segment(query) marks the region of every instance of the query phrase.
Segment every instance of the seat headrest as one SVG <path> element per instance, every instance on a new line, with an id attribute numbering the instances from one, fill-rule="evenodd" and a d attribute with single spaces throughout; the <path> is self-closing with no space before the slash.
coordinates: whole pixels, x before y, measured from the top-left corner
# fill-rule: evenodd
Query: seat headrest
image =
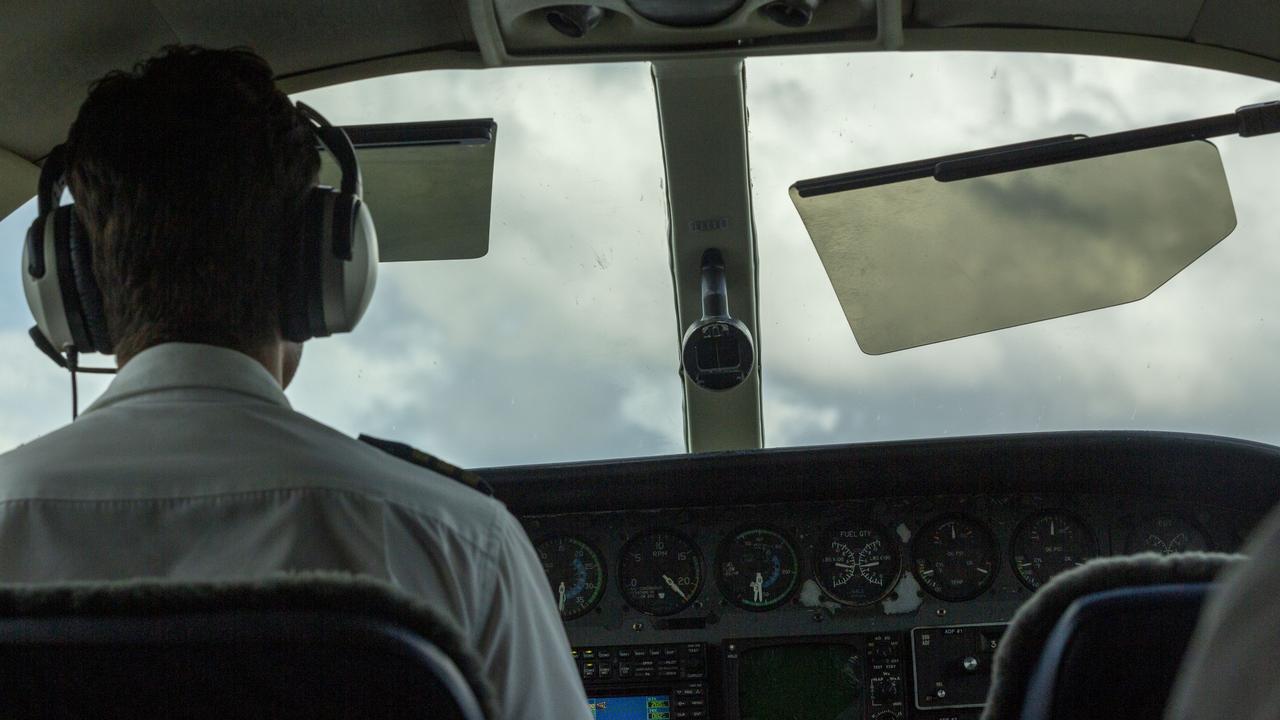
<path id="1" fill-rule="evenodd" d="M 1082 597 L 1100 592 L 1157 585 L 1211 582 L 1221 571 L 1244 560 L 1243 556 L 1217 553 L 1189 553 L 1164 556 L 1152 553 L 1131 556 L 1099 558 L 1057 576 L 1035 593 L 1014 615 L 993 659 L 991 685 L 981 720 L 1012 720 L 1021 716 L 1031 679 L 1053 630 L 1070 606 Z"/>

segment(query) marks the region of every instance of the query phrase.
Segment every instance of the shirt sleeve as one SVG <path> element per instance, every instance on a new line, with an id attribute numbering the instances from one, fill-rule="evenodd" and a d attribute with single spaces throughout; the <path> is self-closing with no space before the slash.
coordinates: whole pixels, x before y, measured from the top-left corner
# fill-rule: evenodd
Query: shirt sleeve
<path id="1" fill-rule="evenodd" d="M 480 625 L 476 645 L 486 672 L 497 691 L 504 720 L 543 720 L 550 718 L 569 720 L 591 720 L 586 698 L 562 623 L 556 611 L 548 582 L 529 539 L 516 519 L 503 508 L 495 524 L 495 577 L 487 611 Z"/>

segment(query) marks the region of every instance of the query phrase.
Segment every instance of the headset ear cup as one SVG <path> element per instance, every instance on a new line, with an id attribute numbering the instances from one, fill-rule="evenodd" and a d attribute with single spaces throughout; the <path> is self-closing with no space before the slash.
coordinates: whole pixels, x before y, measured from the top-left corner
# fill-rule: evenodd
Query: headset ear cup
<path id="1" fill-rule="evenodd" d="M 94 343 L 86 324 L 81 302 L 81 296 L 78 288 L 79 282 L 71 245 L 73 213 L 72 206 L 60 206 L 50 213 L 47 223 L 52 223 L 52 237 L 53 253 L 51 270 L 57 274 L 57 287 L 60 292 L 62 307 L 68 331 L 69 344 L 81 352 L 93 352 Z"/>
<path id="2" fill-rule="evenodd" d="M 324 232 L 326 207 L 325 199 L 330 192 L 327 188 L 315 188 L 309 194 L 305 204 L 301 231 L 293 242 L 287 243 L 282 263 L 281 294 L 281 333 L 285 339 L 295 342 L 303 342 L 313 337 L 311 316 L 313 303 L 312 299 L 318 292 L 320 251 Z"/>
<path id="3" fill-rule="evenodd" d="M 322 287 L 317 300 L 320 311 L 313 316 L 319 326 L 313 327 L 316 337 L 353 331 L 368 305 L 376 281 L 377 259 L 376 237 L 369 211 L 358 196 L 334 191 L 330 194 L 329 231 L 324 241 L 321 272 Z"/>
<path id="4" fill-rule="evenodd" d="M 41 215 L 35 218 L 27 231 L 25 248 L 26 256 L 24 266 L 24 277 L 30 281 L 42 279 L 46 273 L 47 267 L 44 249 L 44 235 L 47 216 Z"/>
<path id="5" fill-rule="evenodd" d="M 57 212 L 66 214 L 67 241 L 75 290 L 78 296 L 83 325 L 89 345 L 76 348 L 82 352 L 98 352 L 109 355 L 113 350 L 113 343 L 109 333 L 104 304 L 93 266 L 92 244 L 85 227 L 74 210 L 74 206 L 63 206 Z"/>

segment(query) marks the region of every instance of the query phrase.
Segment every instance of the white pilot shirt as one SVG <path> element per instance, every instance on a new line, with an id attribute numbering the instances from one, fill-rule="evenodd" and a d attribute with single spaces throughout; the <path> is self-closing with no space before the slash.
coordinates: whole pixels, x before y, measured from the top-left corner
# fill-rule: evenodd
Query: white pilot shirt
<path id="1" fill-rule="evenodd" d="M 465 630 L 498 692 L 505 719 L 589 719 L 585 696 L 541 566 L 522 527 L 501 503 L 455 481 L 383 453 L 292 410 L 276 380 L 259 363 L 238 351 L 203 345 L 172 343 L 149 348 L 129 361 L 107 389 L 74 423 L 0 456 L 0 582 L 39 582 L 160 577 L 193 580 L 251 578 L 281 571 L 338 570 L 379 578 L 417 596 Z"/>

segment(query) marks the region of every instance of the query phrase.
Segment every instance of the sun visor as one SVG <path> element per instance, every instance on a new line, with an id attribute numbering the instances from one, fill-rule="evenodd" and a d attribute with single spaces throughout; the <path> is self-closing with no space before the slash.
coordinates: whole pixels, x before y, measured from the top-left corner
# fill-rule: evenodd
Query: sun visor
<path id="1" fill-rule="evenodd" d="M 343 127 L 354 144 L 363 179 L 363 198 L 374 216 L 378 239 L 380 260 L 384 262 L 481 258 L 488 253 L 496 130 L 496 123 L 491 119 L 354 126 Z M 329 153 L 322 149 L 321 183 L 337 187 L 340 182 L 339 172 Z"/>
<path id="2" fill-rule="evenodd" d="M 1143 299 L 1231 233 L 1237 220 L 1218 148 L 1206 141 L 1195 141 L 1044 166 L 947 181 L 937 179 L 951 163 L 981 156 L 972 153 L 796 183 L 789 192 L 819 255 L 860 348 L 867 354 L 881 354 Z M 1073 142 L 1068 136 L 1050 142 Z"/>

